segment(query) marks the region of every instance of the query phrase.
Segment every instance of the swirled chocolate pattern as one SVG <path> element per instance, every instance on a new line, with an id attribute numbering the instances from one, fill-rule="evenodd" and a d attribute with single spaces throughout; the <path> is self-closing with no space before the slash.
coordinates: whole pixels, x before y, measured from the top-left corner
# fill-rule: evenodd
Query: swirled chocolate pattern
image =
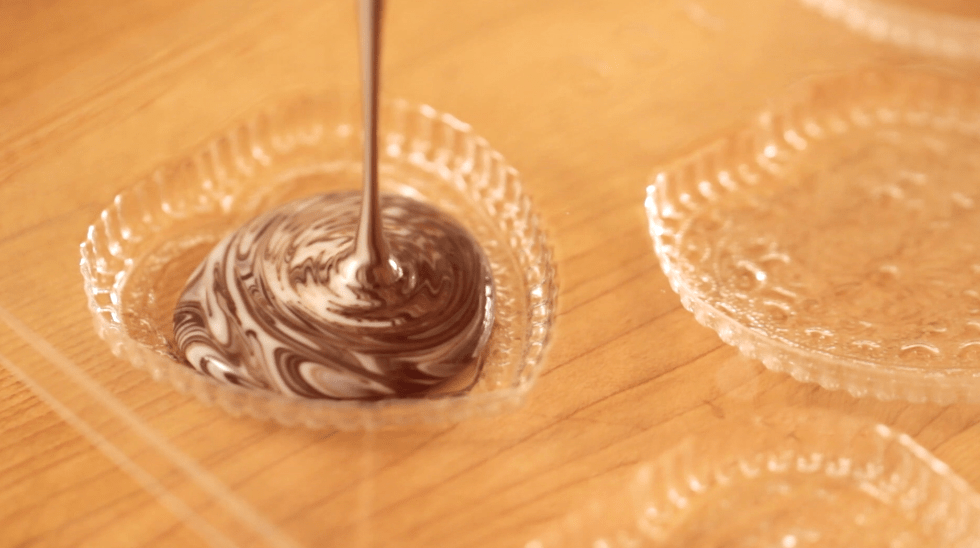
<path id="1" fill-rule="evenodd" d="M 373 399 L 417 395 L 454 376 L 477 359 L 489 336 L 493 320 L 494 288 L 488 262 L 476 241 L 452 219 L 429 205 L 398 195 L 381 196 L 382 220 L 395 279 L 381 285 L 359 281 L 352 255 L 361 202 L 359 192 L 315 196 L 289 203 L 254 219 L 217 245 L 188 281 L 174 314 L 176 344 L 188 363 L 199 372 L 229 383 L 306 398 Z"/>

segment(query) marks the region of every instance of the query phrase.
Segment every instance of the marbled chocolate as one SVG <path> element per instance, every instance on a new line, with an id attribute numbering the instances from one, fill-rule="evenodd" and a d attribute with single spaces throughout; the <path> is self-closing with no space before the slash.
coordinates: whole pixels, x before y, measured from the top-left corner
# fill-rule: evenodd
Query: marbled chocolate
<path id="1" fill-rule="evenodd" d="M 382 284 L 366 282 L 351 259 L 361 204 L 360 192 L 316 196 L 292 202 L 259 216 L 219 243 L 189 279 L 174 314 L 176 344 L 189 365 L 199 372 L 230 383 L 304 398 L 375 399 L 416 395 L 442 383 L 477 360 L 489 336 L 493 321 L 494 287 L 488 261 L 474 239 L 450 217 L 431 206 L 403 196 L 381 195 L 382 226 L 394 279 Z"/>

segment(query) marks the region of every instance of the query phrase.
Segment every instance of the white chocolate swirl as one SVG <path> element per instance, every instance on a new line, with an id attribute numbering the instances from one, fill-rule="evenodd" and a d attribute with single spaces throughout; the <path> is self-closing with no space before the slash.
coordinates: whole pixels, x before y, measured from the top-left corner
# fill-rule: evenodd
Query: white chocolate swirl
<path id="1" fill-rule="evenodd" d="M 357 281 L 350 262 L 361 203 L 359 192 L 315 196 L 292 202 L 256 218 L 218 244 L 190 278 L 174 313 L 177 349 L 196 371 L 230 383 L 304 398 L 369 399 L 410 396 L 433 388 L 475 362 L 487 340 L 493 323 L 494 288 L 488 262 L 478 244 L 460 225 L 433 207 L 399 195 L 381 196 L 383 229 L 396 279 L 388 284 L 371 286 Z"/>

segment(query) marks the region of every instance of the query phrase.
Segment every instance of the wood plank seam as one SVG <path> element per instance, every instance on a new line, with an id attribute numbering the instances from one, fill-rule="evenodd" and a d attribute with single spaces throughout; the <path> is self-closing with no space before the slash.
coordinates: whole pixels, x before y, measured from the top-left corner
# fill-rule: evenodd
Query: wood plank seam
<path id="1" fill-rule="evenodd" d="M 240 526 L 252 530 L 275 548 L 299 548 L 299 544 L 266 519 L 244 500 L 237 496 L 222 482 L 201 467 L 198 463 L 175 447 L 144 422 L 122 403 L 46 340 L 22 323 L 10 312 L 0 306 L 0 321 L 76 385 L 118 418 L 126 428 L 167 460 L 192 483 L 196 485 L 239 522 Z M 110 442 L 47 391 L 23 370 L 5 358 L 0 363 L 18 377 L 67 422 L 88 438 L 98 449 L 115 462 L 121 457 L 126 460 L 120 466 L 145 487 L 149 485 L 151 494 L 166 497 L 167 490 L 150 474 L 141 468 Z M 167 509 L 183 511 L 167 501 Z"/>
<path id="2" fill-rule="evenodd" d="M 199 516 L 182 500 L 167 489 L 150 473 L 130 459 L 118 448 L 36 382 L 24 371 L 5 356 L 0 353 L 0 364 L 51 408 L 58 416 L 86 438 L 91 444 L 122 470 L 177 518 L 185 523 L 211 546 L 233 548 L 238 545 Z"/>

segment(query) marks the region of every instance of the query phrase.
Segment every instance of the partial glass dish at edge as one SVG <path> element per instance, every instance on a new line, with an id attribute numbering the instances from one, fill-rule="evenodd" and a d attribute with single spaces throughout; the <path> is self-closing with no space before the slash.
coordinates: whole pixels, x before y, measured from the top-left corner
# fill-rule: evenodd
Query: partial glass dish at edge
<path id="1" fill-rule="evenodd" d="M 927 72 L 869 69 L 810 80 L 748 125 L 659 171 L 647 191 L 646 205 L 655 249 L 672 286 L 699 322 L 717 331 L 723 340 L 771 368 L 830 389 L 844 389 L 856 396 L 939 402 L 980 401 L 980 208 L 980 86 Z"/>
<path id="2" fill-rule="evenodd" d="M 513 409 L 522 403 L 540 367 L 552 323 L 556 290 L 550 249 L 516 171 L 462 122 L 429 108 L 396 101 L 383 103 L 379 137 L 381 190 L 431 203 L 452 216 L 474 235 L 489 259 L 496 286 L 496 316 L 481 366 L 446 390 L 419 397 L 361 401 L 303 399 L 223 383 L 197 373 L 174 355 L 172 314 L 179 294 L 190 274 L 218 241 L 253 217 L 280 204 L 314 194 L 360 188 L 361 141 L 356 102 L 343 96 L 304 96 L 275 105 L 207 143 L 198 150 L 160 167 L 151 176 L 120 193 L 92 226 L 81 246 L 83 282 L 98 334 L 110 344 L 113 353 L 208 404 L 217 404 L 230 412 L 315 428 L 370 429 L 401 425 L 450 423 Z"/>
<path id="3" fill-rule="evenodd" d="M 899 47 L 950 60 L 980 62 L 980 13 L 975 17 L 953 11 L 926 8 L 930 4 L 946 4 L 950 2 L 900 2 L 885 0 L 798 0 L 803 4 L 815 9 L 829 19 L 841 22 L 851 30 L 878 42 L 888 43 Z"/>
<path id="4" fill-rule="evenodd" d="M 965 548 L 980 545 L 980 496 L 969 484 L 905 434 L 867 420 L 820 410 L 785 408 L 778 415 L 731 419 L 697 436 L 691 436 L 640 466 L 631 482 L 546 527 L 526 548 L 635 548 L 647 545 L 665 548 L 796 548 L 820 547 L 889 548 Z"/>

